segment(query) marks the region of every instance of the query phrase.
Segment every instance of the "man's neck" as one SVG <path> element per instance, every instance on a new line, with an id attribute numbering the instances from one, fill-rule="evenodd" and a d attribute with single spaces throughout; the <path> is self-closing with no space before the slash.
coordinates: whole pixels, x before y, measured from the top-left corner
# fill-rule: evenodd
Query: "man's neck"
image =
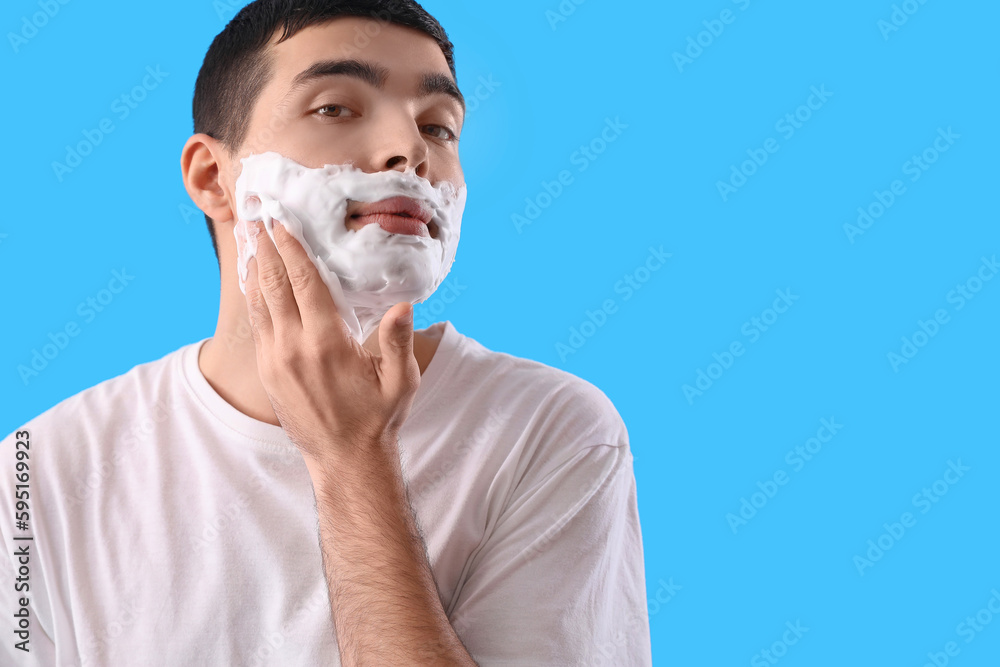
<path id="1" fill-rule="evenodd" d="M 233 318 L 225 318 L 221 312 L 214 337 L 205 343 L 201 348 L 198 361 L 201 372 L 212 388 L 228 403 L 247 416 L 274 425 L 280 425 L 258 376 L 255 345 L 249 334 L 248 324 L 244 323 L 233 326 Z M 443 333 L 443 325 L 435 325 L 419 332 L 414 331 L 414 354 L 422 376 L 436 352 Z M 378 328 L 364 342 L 364 347 L 375 355 L 379 355 Z"/>

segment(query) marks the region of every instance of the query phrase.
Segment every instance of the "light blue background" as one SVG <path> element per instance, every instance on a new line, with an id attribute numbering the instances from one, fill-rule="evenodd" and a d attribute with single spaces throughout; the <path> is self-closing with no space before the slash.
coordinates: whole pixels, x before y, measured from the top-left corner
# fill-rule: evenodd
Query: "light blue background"
<path id="1" fill-rule="evenodd" d="M 462 295 L 438 315 L 488 347 L 564 368 L 596 384 L 614 401 L 629 428 L 639 494 L 656 665 L 754 665 L 754 655 L 781 639 L 787 621 L 809 629 L 780 661 L 780 665 L 921 665 L 952 640 L 961 650 L 948 664 L 969 667 L 999 664 L 1000 618 L 965 642 L 957 628 L 998 590 L 997 330 L 1000 280 L 990 281 L 960 311 L 947 295 L 1000 250 L 997 197 L 997 3 L 929 0 L 886 38 L 877 23 L 892 18 L 893 2 L 726 1 L 628 3 L 586 0 L 552 27 L 559 0 L 476 3 L 428 0 L 425 5 L 445 26 L 456 45 L 460 87 L 471 98 L 481 76 L 499 83 L 470 115 L 460 145 L 471 193 L 453 279 Z M 179 154 L 191 130 L 190 104 L 195 78 L 208 44 L 242 3 L 182 0 L 166 3 L 74 1 L 65 6 L 15 52 L 8 35 L 3 46 L 5 177 L 0 263 L 4 284 L 3 433 L 76 392 L 213 333 L 218 305 L 217 268 L 201 214 L 195 214 L 180 181 Z M 842 227 L 897 178 L 908 187 L 880 219 L 851 244 Z M 116 129 L 60 183 L 51 165 L 106 117 Z M 716 184 L 771 136 L 781 147 L 725 202 Z M 16 370 L 71 320 L 82 332 L 26 385 Z M 779 470 L 790 479 L 735 535 L 725 518 Z M 854 560 L 907 510 L 917 521 L 889 550 L 860 575 Z M 894 370 L 887 357 L 941 308 L 950 318 L 912 359 Z M 575 179 L 532 223 L 517 230 L 511 218 L 565 169 Z M 76 308 L 124 267 L 136 279 L 89 323 Z M 703 394 L 689 402 L 682 391 L 736 340 L 746 349 Z M 673 56 L 727 8 L 735 19 L 680 72 Z M 902 169 L 949 126 L 960 138 L 914 183 Z M 970 468 L 925 515 L 911 501 L 957 460 Z M 784 457 L 815 435 L 824 417 L 844 426 L 799 472 Z M 614 286 L 645 263 L 652 245 L 673 255 L 629 300 Z M 111 106 L 142 81 L 147 65 L 169 74 L 125 120 Z M 774 123 L 807 101 L 813 85 L 833 94 L 789 139 Z M 770 306 L 781 288 L 799 297 L 754 343 L 741 327 Z M 629 126 L 583 172 L 573 153 L 599 136 L 609 117 Z M 617 309 L 572 355 L 556 351 L 609 298 Z M 3 33 L 20 32 L 38 1 L 6 0 L 0 14 Z M 433 298 L 416 315 L 429 319 Z"/>

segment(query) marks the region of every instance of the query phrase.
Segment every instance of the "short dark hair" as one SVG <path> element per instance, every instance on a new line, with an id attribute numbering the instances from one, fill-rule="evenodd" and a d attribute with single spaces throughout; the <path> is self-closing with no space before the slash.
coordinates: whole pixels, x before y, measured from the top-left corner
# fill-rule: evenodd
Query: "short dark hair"
<path id="1" fill-rule="evenodd" d="M 263 89 L 272 75 L 272 61 L 265 48 L 278 27 L 284 28 L 278 43 L 289 39 L 305 28 L 345 16 L 371 18 L 419 30 L 434 38 L 442 50 L 453 77 L 457 80 L 452 44 L 442 26 L 415 0 L 256 0 L 243 8 L 214 39 L 208 50 L 196 81 L 193 102 L 194 132 L 206 134 L 218 140 L 232 156 L 236 155 L 246 138 L 250 116 Z M 213 222 L 206 213 L 206 221 L 217 259 L 221 263 Z"/>

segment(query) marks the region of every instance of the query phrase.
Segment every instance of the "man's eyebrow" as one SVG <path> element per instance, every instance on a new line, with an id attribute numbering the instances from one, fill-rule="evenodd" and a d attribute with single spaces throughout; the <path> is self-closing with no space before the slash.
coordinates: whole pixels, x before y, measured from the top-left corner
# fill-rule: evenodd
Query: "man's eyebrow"
<path id="1" fill-rule="evenodd" d="M 286 95 L 286 99 L 316 80 L 333 76 L 349 76 L 360 80 L 378 89 L 383 89 L 390 73 L 388 68 L 366 61 L 351 59 L 318 61 L 295 76 Z M 422 76 L 418 92 L 419 97 L 440 93 L 450 96 L 459 103 L 464 112 L 466 105 L 464 97 L 453 80 L 442 73 L 427 73 Z"/>
<path id="2" fill-rule="evenodd" d="M 295 76 L 285 98 L 318 79 L 333 76 L 347 76 L 359 79 L 378 89 L 382 89 L 390 73 L 387 68 L 365 61 L 348 59 L 344 60 L 326 60 L 316 62 Z"/>
<path id="3" fill-rule="evenodd" d="M 418 93 L 422 97 L 437 93 L 443 93 L 455 99 L 461 106 L 464 112 L 466 105 L 464 97 L 453 80 L 449 77 L 443 74 L 437 73 L 423 75 Z"/>

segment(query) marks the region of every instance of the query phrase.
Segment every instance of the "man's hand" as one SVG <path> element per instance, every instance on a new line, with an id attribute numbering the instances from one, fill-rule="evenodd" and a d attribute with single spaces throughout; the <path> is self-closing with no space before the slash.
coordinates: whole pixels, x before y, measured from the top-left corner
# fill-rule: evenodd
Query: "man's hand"
<path id="1" fill-rule="evenodd" d="M 282 428 L 302 452 L 313 483 L 317 503 L 320 543 L 341 662 L 345 667 L 368 665 L 475 665 L 445 614 L 416 520 L 409 503 L 397 444 L 398 432 L 407 417 L 420 381 L 419 366 L 413 354 L 412 307 L 406 302 L 396 304 L 383 318 L 378 332 L 381 356 L 373 355 L 351 337 L 320 274 L 301 246 L 281 224 L 275 224 L 275 243 L 256 222 L 247 230 L 259 240 L 256 258 L 250 262 L 245 289 L 260 378 Z"/>
<path id="2" fill-rule="evenodd" d="M 260 222 L 250 222 L 248 232 L 256 235 L 259 250 L 249 265 L 245 291 L 260 378 L 281 426 L 304 455 L 307 465 L 323 468 L 325 463 L 344 457 L 366 457 L 366 447 L 395 451 L 398 432 L 408 415 L 420 380 L 419 366 L 413 354 L 412 306 L 407 301 L 394 305 L 382 319 L 378 334 L 381 356 L 375 356 L 352 338 L 324 282 L 300 243 L 275 220 L 273 244 Z"/>

